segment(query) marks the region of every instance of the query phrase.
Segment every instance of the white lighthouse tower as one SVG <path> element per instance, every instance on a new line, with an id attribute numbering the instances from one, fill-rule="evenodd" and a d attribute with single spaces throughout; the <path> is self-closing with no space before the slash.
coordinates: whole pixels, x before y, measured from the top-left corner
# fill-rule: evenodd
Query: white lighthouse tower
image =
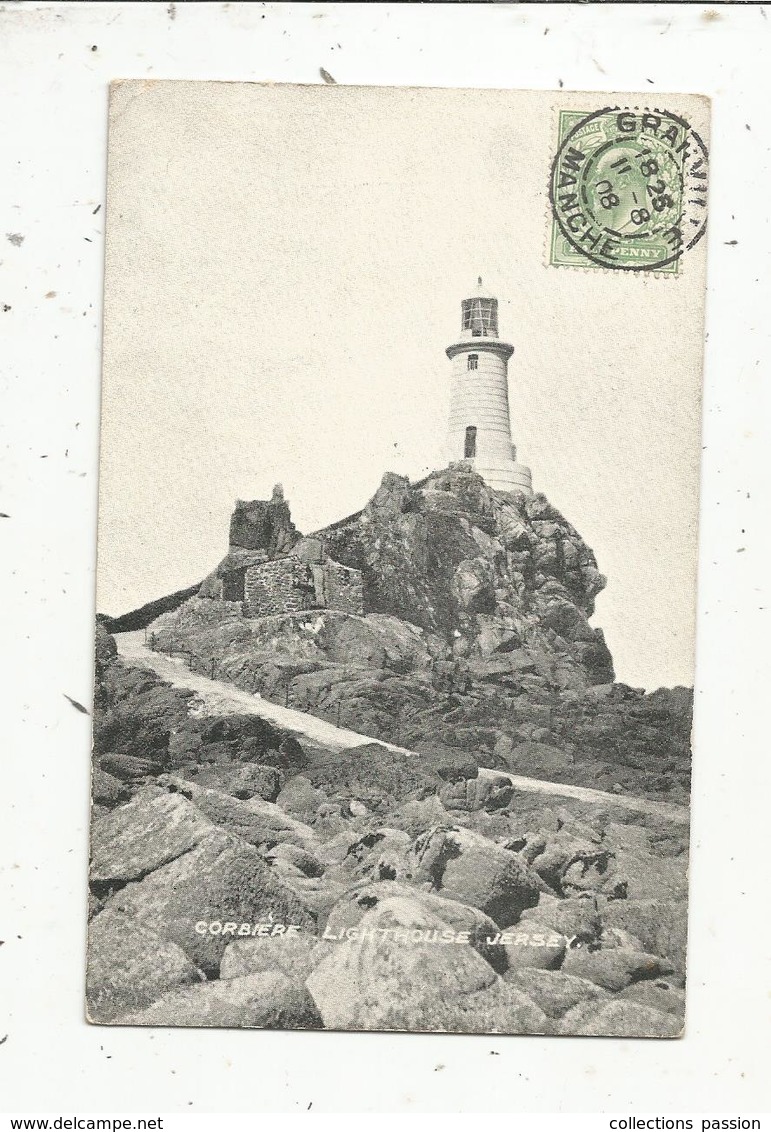
<path id="1" fill-rule="evenodd" d="M 450 407 L 446 454 L 450 462 L 465 460 L 484 478 L 490 488 L 503 491 L 521 491 L 532 495 L 532 476 L 529 468 L 516 462 L 516 449 L 512 443 L 508 391 L 508 361 L 515 348 L 498 337 L 498 300 L 484 291 L 479 277 L 477 294 L 462 301 L 462 324 L 460 338 L 445 350 L 452 363 Z"/>

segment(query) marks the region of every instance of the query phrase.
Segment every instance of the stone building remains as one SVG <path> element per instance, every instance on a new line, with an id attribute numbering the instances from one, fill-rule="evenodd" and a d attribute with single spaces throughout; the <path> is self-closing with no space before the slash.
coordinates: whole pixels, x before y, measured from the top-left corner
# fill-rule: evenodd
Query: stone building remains
<path id="1" fill-rule="evenodd" d="M 361 616 L 364 612 L 362 575 L 360 571 L 343 566 L 328 558 L 322 563 L 307 563 L 294 554 L 247 568 L 245 572 L 243 606 L 244 614 L 249 617 L 258 617 L 317 609 L 333 609 Z"/>
<path id="2" fill-rule="evenodd" d="M 237 501 L 231 521 L 228 554 L 201 587 L 198 596 L 240 604 L 246 617 L 262 617 L 316 609 L 331 609 L 362 616 L 364 612 L 363 583 L 361 572 L 337 563 L 327 555 L 322 540 L 311 536 L 303 538 L 294 526 L 281 486 L 276 484 L 271 500 Z"/>

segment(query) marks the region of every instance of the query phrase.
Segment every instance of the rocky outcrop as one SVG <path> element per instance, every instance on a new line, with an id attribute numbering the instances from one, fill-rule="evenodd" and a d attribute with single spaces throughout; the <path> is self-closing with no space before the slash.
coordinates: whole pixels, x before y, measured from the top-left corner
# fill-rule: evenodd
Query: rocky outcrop
<path id="1" fill-rule="evenodd" d="M 288 553 L 308 570 L 332 559 L 362 574 L 365 615 L 330 609 L 307 609 L 265 617 L 249 617 L 217 573 L 217 585 L 153 622 L 148 639 L 154 648 L 184 657 L 192 669 L 356 731 L 427 754 L 427 741 L 475 758 L 485 766 L 561 782 L 685 801 L 689 789 L 691 696 L 687 689 L 661 690 L 650 695 L 613 681 L 612 662 L 600 631 L 590 625 L 596 595 L 605 584 L 593 554 L 570 523 L 543 497 L 496 493 L 465 466 L 432 474 L 418 485 L 389 473 L 363 511 L 298 541 L 283 500 L 254 506 L 254 523 L 234 519 L 232 552 L 242 565 L 255 557 Z M 504 784 L 494 790 L 468 776 L 449 780 L 442 799 L 450 809 L 490 811 L 507 803 Z"/>
<path id="2" fill-rule="evenodd" d="M 269 501 L 237 501 L 230 523 L 229 547 L 250 550 L 264 550 L 270 559 L 286 553 L 302 538 L 292 521 L 289 506 L 285 499 L 281 485 L 277 484 Z"/>
<path id="3" fill-rule="evenodd" d="M 298 563 L 332 561 L 362 574 L 365 614 L 381 614 L 423 630 L 422 650 L 438 663 L 466 661 L 474 678 L 526 688 L 548 682 L 560 687 L 581 689 L 613 679 L 612 662 L 600 630 L 589 626 L 596 596 L 605 584 L 593 554 L 572 525 L 543 497 L 493 492 L 477 474 L 462 466 L 436 473 L 415 487 L 407 480 L 389 473 L 363 511 L 301 540 L 281 493 L 269 501 L 238 502 L 232 519 L 228 554 L 200 588 L 199 597 L 226 602 L 244 602 L 244 580 L 247 569 L 294 554 Z M 349 632 L 362 633 L 353 623 Z M 368 667 L 379 667 L 368 657 Z"/>
<path id="4" fill-rule="evenodd" d="M 192 585 L 145 604 L 125 614 L 115 617 L 101 615 L 99 621 L 103 629 L 109 633 L 130 632 L 143 629 L 164 613 L 173 611 L 200 591 L 202 583 L 198 582 Z"/>
<path id="5" fill-rule="evenodd" d="M 596 596 L 605 585 L 592 552 L 573 527 L 542 495 L 502 494 L 489 489 L 481 477 L 462 466 L 432 475 L 417 488 L 401 477 L 389 473 L 360 515 L 317 532 L 331 558 L 362 571 L 366 611 L 391 614 L 439 635 L 456 655 L 483 658 L 514 652 L 522 655 L 521 663 L 548 664 L 553 678 L 567 686 L 609 682 L 613 678 L 612 663 L 601 632 L 588 625 Z"/>
<path id="6" fill-rule="evenodd" d="M 441 684 L 438 670 L 445 662 L 432 662 L 425 633 L 386 614 L 358 618 L 329 610 L 261 620 L 245 619 L 235 606 L 197 599 L 153 625 L 155 647 L 184 656 L 193 670 L 365 734 L 421 752 L 430 763 L 433 748 L 518 774 L 677 801 L 687 801 L 690 771 L 691 693 L 686 689 L 660 690 L 649 695 L 621 684 L 593 686 L 581 692 L 559 690 L 545 678 L 527 689 L 510 687 L 506 676 L 501 682 L 465 676 L 462 692 Z M 492 808 L 488 786 L 472 785 L 472 773 L 448 781 L 447 799 L 456 795 L 458 808 Z M 140 754 L 135 745 L 123 742 L 127 754 Z M 146 743 L 140 757 L 149 756 Z"/>

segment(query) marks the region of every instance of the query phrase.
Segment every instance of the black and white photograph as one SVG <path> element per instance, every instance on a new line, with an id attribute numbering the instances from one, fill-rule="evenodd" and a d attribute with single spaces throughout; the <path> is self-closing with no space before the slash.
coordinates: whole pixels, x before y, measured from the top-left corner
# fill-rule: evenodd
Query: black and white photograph
<path id="1" fill-rule="evenodd" d="M 113 1024 L 676 1037 L 683 1032 L 704 270 L 708 101 L 672 95 L 664 112 L 628 96 L 568 94 L 131 82 L 114 84 L 111 99 L 87 1017 Z M 659 343 L 677 336 L 675 357 Z"/>

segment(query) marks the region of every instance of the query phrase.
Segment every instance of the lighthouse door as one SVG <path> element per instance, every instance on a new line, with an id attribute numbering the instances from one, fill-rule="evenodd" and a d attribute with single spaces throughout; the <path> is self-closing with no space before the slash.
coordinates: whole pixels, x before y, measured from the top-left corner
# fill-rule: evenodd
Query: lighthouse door
<path id="1" fill-rule="evenodd" d="M 476 438 L 477 430 L 476 426 L 467 426 L 465 434 L 464 458 L 474 458 L 476 455 Z"/>

